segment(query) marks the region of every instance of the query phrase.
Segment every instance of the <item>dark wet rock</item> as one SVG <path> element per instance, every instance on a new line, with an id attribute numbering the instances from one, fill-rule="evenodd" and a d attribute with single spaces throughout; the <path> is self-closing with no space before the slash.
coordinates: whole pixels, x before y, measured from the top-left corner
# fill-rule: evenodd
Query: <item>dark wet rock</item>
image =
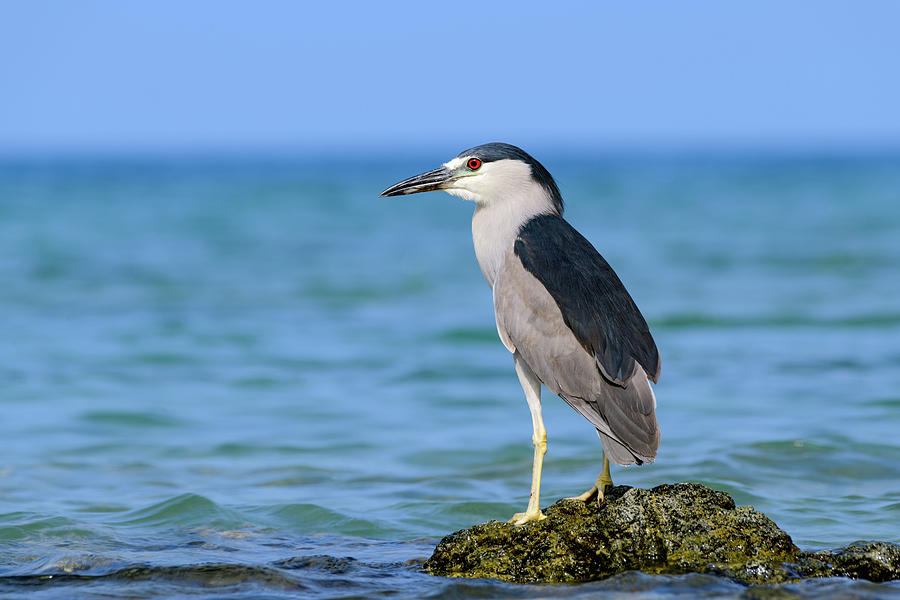
<path id="1" fill-rule="evenodd" d="M 571 583 L 602 579 L 631 569 L 653 574 L 705 573 L 720 575 L 740 582 L 756 584 L 784 582 L 806 577 L 845 576 L 881 581 L 900 579 L 900 546 L 884 543 L 859 544 L 831 552 L 806 553 L 796 547 L 789 536 L 762 513 L 748 506 L 736 507 L 730 495 L 698 484 L 663 485 L 649 490 L 619 486 L 608 492 L 604 504 L 562 500 L 544 511 L 547 519 L 520 527 L 493 521 L 462 530 L 443 538 L 423 568 L 435 575 L 490 578 L 519 583 Z"/>
<path id="2" fill-rule="evenodd" d="M 857 542 L 843 548 L 815 553 L 802 553 L 794 567 L 797 573 L 803 577 L 817 577 L 844 576 L 856 579 L 865 579 L 875 582 L 882 582 L 900 579 L 900 546 L 885 542 Z"/>

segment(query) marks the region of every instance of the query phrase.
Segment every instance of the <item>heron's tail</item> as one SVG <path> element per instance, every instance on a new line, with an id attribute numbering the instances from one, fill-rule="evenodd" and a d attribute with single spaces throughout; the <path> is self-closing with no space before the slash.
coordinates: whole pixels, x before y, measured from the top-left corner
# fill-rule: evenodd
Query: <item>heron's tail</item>
<path id="1" fill-rule="evenodd" d="M 608 433 L 598 428 L 598 433 L 609 460 L 621 465 L 636 463 L 653 462 L 656 456 L 660 441 L 660 429 L 655 415 L 656 399 L 646 374 L 640 366 L 636 366 L 635 372 L 625 388 L 604 382 L 605 384 L 597 404 L 609 429 Z"/>
<path id="2" fill-rule="evenodd" d="M 587 399 L 563 392 L 556 392 L 573 408 L 594 425 L 597 430 L 608 458 L 620 466 L 635 463 L 654 462 L 660 442 L 660 430 L 655 414 L 656 400 L 648 378 L 642 367 L 636 363 L 633 374 L 626 382 L 626 387 L 622 387 L 603 379 L 598 382 L 600 393 L 594 392 L 594 397 Z"/>

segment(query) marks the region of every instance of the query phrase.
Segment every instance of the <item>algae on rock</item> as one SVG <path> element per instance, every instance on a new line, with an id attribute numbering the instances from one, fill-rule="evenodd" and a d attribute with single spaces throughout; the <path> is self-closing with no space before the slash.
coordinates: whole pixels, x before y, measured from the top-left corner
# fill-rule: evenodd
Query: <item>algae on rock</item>
<path id="1" fill-rule="evenodd" d="M 571 583 L 601 579 L 632 569 L 654 574 L 698 572 L 722 575 L 744 583 L 775 583 L 806 577 L 841 575 L 883 581 L 900 577 L 900 547 L 891 544 L 854 546 L 835 552 L 814 554 L 801 552 L 788 535 L 762 513 L 748 506 L 736 507 L 730 495 L 697 484 L 685 483 L 659 486 L 650 490 L 618 486 L 609 491 L 602 505 L 563 499 L 544 511 L 547 518 L 521 527 L 493 521 L 445 536 L 424 566 L 427 571 L 436 575 L 491 578 L 520 583 Z"/>

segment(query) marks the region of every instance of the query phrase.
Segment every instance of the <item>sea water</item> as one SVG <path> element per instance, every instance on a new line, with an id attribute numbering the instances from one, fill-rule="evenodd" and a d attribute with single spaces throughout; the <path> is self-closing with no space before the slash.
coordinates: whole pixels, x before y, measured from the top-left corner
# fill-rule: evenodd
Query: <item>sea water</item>
<path id="1" fill-rule="evenodd" d="M 633 573 L 579 586 L 529 586 L 430 577 L 420 567 L 442 535 L 488 519 L 507 519 L 527 504 L 532 453 L 530 417 L 508 353 L 496 336 L 490 291 L 475 264 L 470 235 L 472 205 L 441 193 L 395 198 L 376 197 L 389 184 L 440 164 L 437 153 L 398 160 L 222 159 L 5 160 L 0 171 L 0 596 L 57 598 L 634 597 L 739 597 L 748 589 L 713 576 L 649 576 Z M 701 481 L 767 513 L 804 549 L 823 549 L 862 540 L 900 541 L 900 162 L 897 156 L 624 158 L 606 155 L 588 158 L 541 157 L 560 183 L 571 221 L 615 267 L 649 323 L 662 355 L 662 375 L 656 391 L 662 440 L 657 463 L 613 470 L 615 483 L 646 487 L 677 481 Z M 549 443 L 541 492 L 544 506 L 588 487 L 599 472 L 601 448 L 593 428 L 559 399 L 545 392 L 544 411 Z M 898 585 L 823 579 L 783 588 L 806 597 L 900 597 Z"/>

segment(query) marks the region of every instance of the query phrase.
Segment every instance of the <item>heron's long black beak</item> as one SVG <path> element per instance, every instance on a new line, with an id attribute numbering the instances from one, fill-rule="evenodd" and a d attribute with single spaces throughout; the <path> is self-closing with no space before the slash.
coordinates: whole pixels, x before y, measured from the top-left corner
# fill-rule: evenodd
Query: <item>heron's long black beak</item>
<path id="1" fill-rule="evenodd" d="M 443 185 L 454 179 L 454 174 L 448 169 L 443 166 L 439 168 L 407 179 L 391 186 L 381 193 L 380 197 L 403 195 L 437 190 L 442 189 Z"/>

